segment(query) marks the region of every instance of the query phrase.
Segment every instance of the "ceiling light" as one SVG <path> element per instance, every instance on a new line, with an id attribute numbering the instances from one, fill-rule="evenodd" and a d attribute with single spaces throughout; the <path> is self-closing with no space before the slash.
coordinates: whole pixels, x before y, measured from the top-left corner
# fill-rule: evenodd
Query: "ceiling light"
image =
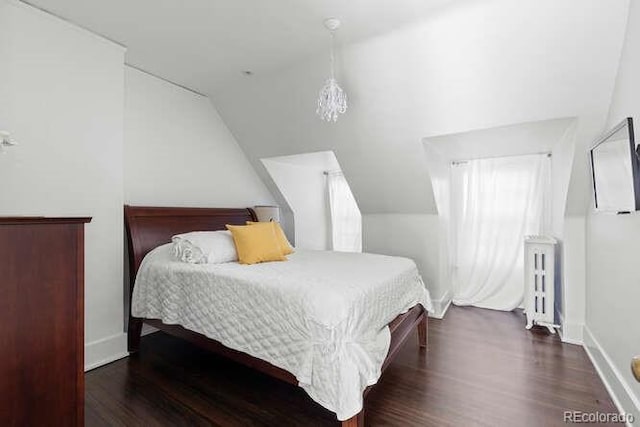
<path id="1" fill-rule="evenodd" d="M 319 93 L 316 112 L 323 120 L 336 122 L 339 114 L 345 114 L 347 107 L 347 95 L 338 84 L 335 78 L 334 63 L 334 34 L 340 26 L 340 20 L 333 18 L 329 18 L 324 21 L 325 27 L 329 30 L 331 37 L 331 54 L 330 59 L 331 77 L 327 80 Z"/>

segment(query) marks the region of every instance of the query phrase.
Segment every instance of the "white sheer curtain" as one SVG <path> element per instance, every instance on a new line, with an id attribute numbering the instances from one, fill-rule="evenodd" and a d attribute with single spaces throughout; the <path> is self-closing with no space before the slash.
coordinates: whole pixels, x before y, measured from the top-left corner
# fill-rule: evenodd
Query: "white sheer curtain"
<path id="1" fill-rule="evenodd" d="M 332 247 L 334 251 L 357 252 L 362 252 L 362 223 L 361 214 L 354 197 L 346 180 L 342 172 L 329 172 L 327 175 L 327 181 L 331 221 L 332 241 Z"/>
<path id="2" fill-rule="evenodd" d="M 453 303 L 459 305 L 470 305 L 501 310 L 512 310 L 522 303 L 524 292 L 524 265 L 523 244 L 524 236 L 542 234 L 549 229 L 550 215 L 549 203 L 550 179 L 550 160 L 547 154 L 474 160 L 451 164 L 452 200 L 452 271 Z"/>

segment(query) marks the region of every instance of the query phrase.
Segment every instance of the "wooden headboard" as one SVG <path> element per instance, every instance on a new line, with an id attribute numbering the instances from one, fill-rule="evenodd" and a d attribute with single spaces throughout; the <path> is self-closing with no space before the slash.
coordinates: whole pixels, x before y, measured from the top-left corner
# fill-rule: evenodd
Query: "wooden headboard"
<path id="1" fill-rule="evenodd" d="M 193 231 L 206 231 L 225 230 L 225 224 L 244 225 L 246 221 L 257 221 L 254 211 L 249 208 L 234 209 L 230 208 L 193 208 L 171 207 L 141 207 L 125 205 L 124 209 L 129 258 L 130 288 L 132 289 L 138 269 L 145 255 L 153 249 L 163 244 L 170 242 L 173 235 Z"/>

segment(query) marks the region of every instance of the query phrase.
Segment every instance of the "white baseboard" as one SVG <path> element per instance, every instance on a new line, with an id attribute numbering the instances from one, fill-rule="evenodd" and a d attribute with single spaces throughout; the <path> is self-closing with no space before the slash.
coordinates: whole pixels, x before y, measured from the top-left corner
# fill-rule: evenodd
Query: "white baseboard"
<path id="1" fill-rule="evenodd" d="M 128 356 L 129 354 L 127 350 L 127 337 L 126 333 L 121 333 L 85 344 L 85 372 Z"/>
<path id="2" fill-rule="evenodd" d="M 85 344 L 85 372 L 99 367 L 130 355 L 127 350 L 127 333 L 121 333 Z M 145 324 L 142 329 L 141 335 L 143 336 L 154 333 L 160 330 Z"/>
<path id="3" fill-rule="evenodd" d="M 566 322 L 561 313 L 560 316 L 560 323 L 561 327 L 558 331 L 559 335 L 563 342 L 571 344 L 579 345 L 583 345 L 584 341 L 584 325 L 582 324 L 570 322 Z"/>
<path id="4" fill-rule="evenodd" d="M 452 302 L 451 294 L 448 290 L 440 299 L 436 300 L 432 300 L 433 312 L 429 313 L 429 317 L 439 319 L 443 319 L 448 309 Z"/>
<path id="5" fill-rule="evenodd" d="M 629 384 L 617 368 L 608 354 L 603 348 L 591 332 L 589 328 L 585 324 L 584 329 L 584 348 L 618 410 L 620 413 L 633 414 L 635 418 L 636 422 L 640 422 L 640 401 L 633 391 Z M 630 427 L 636 424 L 626 424 Z"/>

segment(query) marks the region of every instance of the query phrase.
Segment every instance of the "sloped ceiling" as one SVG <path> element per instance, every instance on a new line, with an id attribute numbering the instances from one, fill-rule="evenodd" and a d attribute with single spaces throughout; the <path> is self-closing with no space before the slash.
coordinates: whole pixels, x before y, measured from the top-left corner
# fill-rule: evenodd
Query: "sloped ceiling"
<path id="1" fill-rule="evenodd" d="M 560 117 L 578 117 L 577 147 L 568 200 L 568 213 L 585 213 L 589 198 L 586 148 L 604 126 L 622 47 L 629 0 L 359 0 L 347 1 L 285 0 L 240 2 L 229 0 L 151 1 L 29 0 L 29 2 L 126 45 L 129 63 L 212 96 L 215 105 L 263 180 L 277 191 L 259 159 L 308 152 L 334 150 L 363 213 L 437 213 L 421 142 L 422 138 Z M 328 72 L 327 37 L 321 25 L 322 18 L 333 15 L 343 18 L 343 28 L 339 31 L 338 79 L 349 94 L 349 111 L 336 123 L 324 123 L 315 116 L 315 98 Z M 255 71 L 252 77 L 241 76 L 243 69 Z"/>
<path id="2" fill-rule="evenodd" d="M 558 144 L 562 143 L 563 137 L 574 121 L 571 117 L 559 119 L 531 122 L 477 131 L 459 133 L 429 138 L 425 138 L 424 143 L 435 147 L 447 162 L 490 157 L 507 156 L 514 156 L 541 153 L 552 153 Z"/>
<path id="3" fill-rule="evenodd" d="M 322 24 L 324 19 L 336 15 L 344 21 L 344 27 L 339 33 L 338 42 L 349 43 L 387 32 L 402 25 L 422 19 L 438 8 L 454 1 L 477 1 L 473 0 L 401 0 L 401 8 L 396 0 L 164 0 L 24 0 L 29 4 L 36 6 L 113 40 L 127 47 L 126 59 L 127 63 L 207 94 L 230 82 L 241 80 L 243 70 L 263 73 L 320 50 L 327 51 L 328 35 Z"/>
<path id="4" fill-rule="evenodd" d="M 343 47 L 338 53 L 339 79 L 349 96 L 349 111 L 335 123 L 324 123 L 315 116 L 315 101 L 318 91 L 327 75 L 327 57 L 318 55 L 266 75 L 259 75 L 215 93 L 214 100 L 226 122 L 265 181 L 269 180 L 259 158 L 333 149 L 363 213 L 437 213 L 421 142 L 422 138 L 546 119 L 577 117 L 578 123 L 576 161 L 572 173 L 568 213 L 584 213 L 589 198 L 586 147 L 604 125 L 618 65 L 629 1 L 591 0 L 499 0 L 453 3 L 420 23 Z"/>

